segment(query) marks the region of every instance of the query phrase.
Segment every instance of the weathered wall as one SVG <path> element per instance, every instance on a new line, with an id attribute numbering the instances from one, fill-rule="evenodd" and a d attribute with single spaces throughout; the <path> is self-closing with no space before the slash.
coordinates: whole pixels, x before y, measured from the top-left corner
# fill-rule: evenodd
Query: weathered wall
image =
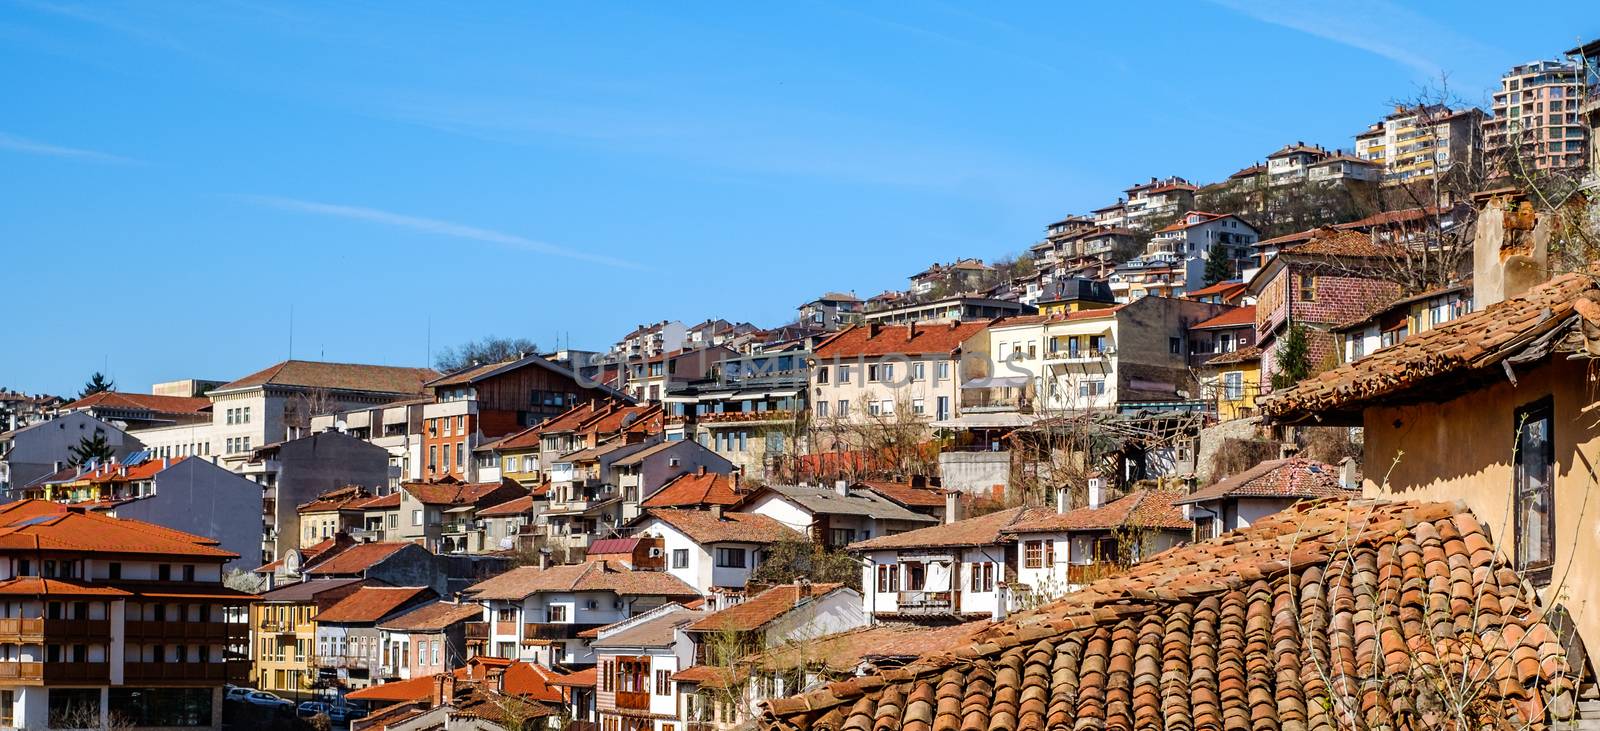
<path id="1" fill-rule="evenodd" d="M 1591 652 L 1600 649 L 1600 497 L 1595 470 L 1600 458 L 1600 429 L 1593 414 L 1580 413 L 1581 407 L 1596 402 L 1594 381 L 1585 362 L 1560 359 L 1519 375 L 1517 384 L 1504 380 L 1443 403 L 1368 409 L 1365 418 L 1365 493 L 1411 500 L 1464 500 L 1491 535 L 1502 555 L 1513 557 L 1513 453 L 1517 409 L 1549 395 L 1554 399 L 1556 563 L 1551 585 L 1539 591 L 1545 605 L 1562 604 L 1575 619 L 1580 635 Z"/>
<path id="2" fill-rule="evenodd" d="M 953 451 L 940 453 L 939 457 L 941 484 L 944 488 L 955 489 L 974 494 L 990 495 L 998 485 L 1002 490 L 1009 482 L 1011 452 L 965 452 Z"/>

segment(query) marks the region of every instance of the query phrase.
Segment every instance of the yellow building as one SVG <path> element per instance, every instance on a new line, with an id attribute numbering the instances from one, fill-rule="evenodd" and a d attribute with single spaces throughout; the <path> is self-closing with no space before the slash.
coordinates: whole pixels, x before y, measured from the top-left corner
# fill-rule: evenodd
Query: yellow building
<path id="1" fill-rule="evenodd" d="M 361 579 L 318 579 L 291 584 L 261 595 L 250 607 L 252 679 L 257 688 L 270 691 L 289 698 L 309 697 L 316 679 L 316 614 L 364 585 Z"/>
<path id="2" fill-rule="evenodd" d="M 540 425 L 507 436 L 482 448 L 490 451 L 498 463 L 503 478 L 509 478 L 524 486 L 533 487 L 544 481 L 540 465 Z"/>
<path id="3" fill-rule="evenodd" d="M 1115 305 L 1114 297 L 1109 287 L 1102 281 L 1072 278 L 1054 281 L 1047 285 L 1035 303 L 1041 315 L 1060 315 L 1087 310 L 1108 308 Z"/>
<path id="4" fill-rule="evenodd" d="M 1250 346 L 1231 352 L 1220 354 L 1204 363 L 1201 378 L 1205 395 L 1214 400 L 1216 404 L 1218 418 L 1225 421 L 1256 415 L 1256 397 L 1262 393 L 1260 364 L 1262 353 L 1260 347 Z"/>

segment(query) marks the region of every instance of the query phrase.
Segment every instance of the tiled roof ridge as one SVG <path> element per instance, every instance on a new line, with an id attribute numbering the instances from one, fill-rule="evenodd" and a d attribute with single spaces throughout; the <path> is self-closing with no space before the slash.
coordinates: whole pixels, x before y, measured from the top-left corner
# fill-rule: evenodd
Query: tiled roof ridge
<path id="1" fill-rule="evenodd" d="M 1210 664 L 1210 720 L 1222 721 L 1225 705 L 1242 705 L 1247 718 L 1263 703 L 1275 715 L 1282 700 L 1245 681 L 1245 661 L 1255 677 L 1253 656 L 1282 656 L 1277 601 L 1314 602 L 1330 618 L 1359 612 L 1354 605 L 1341 609 L 1318 586 L 1325 575 L 1317 567 L 1348 553 L 1350 569 L 1335 561 L 1327 571 L 1380 571 L 1370 557 L 1387 547 L 1396 552 L 1389 565 L 1398 568 L 1400 546 L 1408 541 L 1419 562 L 1454 584 L 1457 568 L 1468 568 L 1480 593 L 1491 579 L 1491 606 L 1502 606 L 1501 590 L 1513 592 L 1512 603 L 1486 626 L 1474 607 L 1466 631 L 1500 641 L 1508 620 L 1519 632 L 1512 649 L 1500 648 L 1514 666 L 1485 681 L 1489 688 L 1503 688 L 1507 675 L 1517 691 L 1544 685 L 1552 694 L 1572 691 L 1572 682 L 1558 671 L 1566 666 L 1557 639 L 1526 604 L 1523 620 L 1505 616 L 1517 612 L 1521 583 L 1497 557 L 1482 526 L 1461 503 L 1398 503 L 1370 500 L 1309 503 L 1262 520 L 1252 527 L 1188 548 L 1171 549 L 1122 575 L 1101 580 L 1044 607 L 1016 615 L 975 635 L 973 644 L 925 655 L 908 665 L 846 680 L 794 697 L 767 701 L 762 712 L 761 728 L 871 729 L 913 725 L 918 728 L 1081 728 L 1098 713 L 1117 714 L 1109 695 L 1121 693 L 1120 719 L 1131 720 L 1137 695 L 1145 691 L 1144 711 L 1165 712 L 1170 699 L 1197 713 L 1204 702 L 1169 683 L 1162 669 L 1171 625 L 1191 611 L 1233 616 L 1235 629 L 1266 634 L 1258 640 L 1234 637 L 1238 682 L 1230 687 L 1219 678 L 1222 662 Z M 1230 545 L 1281 545 L 1281 555 L 1258 554 L 1224 567 L 1216 564 Z M 1392 664 L 1389 654 L 1407 652 L 1403 634 L 1395 652 L 1381 620 L 1355 620 L 1385 636 L 1367 663 Z M 1217 643 L 1220 621 L 1214 625 L 1195 622 L 1193 643 Z M 1304 719 L 1305 709 L 1321 699 L 1291 679 L 1302 712 L 1282 720 Z M 1358 630 L 1329 621 L 1318 628 L 1350 644 Z M 1293 572 L 1316 573 L 1313 581 L 1274 587 L 1273 581 Z M 1394 601 L 1413 604 L 1441 594 L 1424 575 L 1419 596 Z M 1330 639 L 1299 629 L 1292 639 L 1311 648 Z M 1087 646 L 1096 644 L 1095 665 L 1075 663 Z M 1359 699 L 1367 690 L 1351 687 L 1321 689 Z M 1452 559 L 1465 553 L 1471 567 L 1459 567 Z M 1065 687 L 1061 676 L 1064 658 L 1071 662 Z M 1176 618 L 1152 614 L 1163 607 L 1177 612 Z M 1133 657 L 1136 652 L 1154 646 L 1156 655 Z M 1162 570 L 1182 573 L 1165 582 Z M 1221 643 L 1212 645 L 1219 656 L 1229 648 Z M 1153 643 L 1143 634 L 1149 629 L 1159 634 Z M 1263 682 L 1278 686 L 1269 669 Z M 977 692 L 982 708 L 968 703 Z M 1267 643 L 1250 650 L 1244 641 Z M 1228 727 L 1249 725 L 1241 717 Z M 1442 596 L 1453 596 L 1448 583 Z"/>

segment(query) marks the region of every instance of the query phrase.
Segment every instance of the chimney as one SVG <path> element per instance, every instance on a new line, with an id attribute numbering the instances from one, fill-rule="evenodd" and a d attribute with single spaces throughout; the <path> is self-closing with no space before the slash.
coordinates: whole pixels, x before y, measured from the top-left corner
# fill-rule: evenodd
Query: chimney
<path id="1" fill-rule="evenodd" d="M 1339 465 L 1340 471 L 1339 475 L 1341 485 L 1349 489 L 1361 489 L 1361 483 L 1358 476 L 1358 465 L 1356 460 L 1352 457 L 1347 456 L 1340 460 Z"/>
<path id="2" fill-rule="evenodd" d="M 796 605 L 811 598 L 813 591 L 812 581 L 806 577 L 799 577 L 796 582 Z"/>
<path id="3" fill-rule="evenodd" d="M 836 480 L 834 487 L 837 494 L 842 497 L 849 497 L 849 483 L 845 480 Z"/>
<path id="4" fill-rule="evenodd" d="M 721 521 L 723 518 L 723 506 L 719 504 L 713 504 L 710 509 L 714 520 Z"/>
<path id="5" fill-rule="evenodd" d="M 741 487 L 742 468 L 736 467 L 731 471 L 732 487 L 734 492 L 737 493 Z"/>
<path id="6" fill-rule="evenodd" d="M 916 322 L 912 322 L 907 324 L 907 341 L 909 342 L 915 338 L 917 330 Z"/>
<path id="7" fill-rule="evenodd" d="M 538 553 L 538 566 L 541 570 L 550 568 L 550 555 L 548 550 L 541 549 Z"/>
<path id="8" fill-rule="evenodd" d="M 1098 476 L 1090 476 L 1087 481 L 1087 487 L 1088 507 L 1091 509 L 1096 509 L 1100 507 L 1103 499 L 1103 478 Z"/>
<path id="9" fill-rule="evenodd" d="M 430 706 L 436 708 L 441 705 L 446 697 L 446 678 L 451 676 L 451 672 L 439 673 L 434 678 L 433 687 L 430 694 Z"/>
<path id="10" fill-rule="evenodd" d="M 697 476 L 704 476 L 706 473 L 706 467 L 704 464 L 698 465 L 697 472 L 696 471 Z"/>
<path id="11" fill-rule="evenodd" d="M 881 323 L 877 322 L 873 322 L 868 324 L 868 334 L 869 338 L 875 338 L 880 334 L 881 328 Z"/>
<path id="12" fill-rule="evenodd" d="M 913 475 L 910 480 L 910 486 L 914 488 L 923 488 L 927 487 L 927 478 L 923 475 Z"/>
<path id="13" fill-rule="evenodd" d="M 1537 216 L 1531 202 L 1518 196 L 1500 195 L 1491 198 L 1483 204 L 1476 224 L 1473 249 L 1473 310 L 1478 311 L 1503 300 L 1520 296 L 1532 287 L 1544 281 L 1548 267 L 1548 244 L 1552 226 L 1551 219 Z"/>
<path id="14" fill-rule="evenodd" d="M 1069 510 L 1070 496 L 1070 490 L 1065 486 L 1057 488 L 1056 495 L 1056 511 L 1063 514 Z"/>
<path id="15" fill-rule="evenodd" d="M 947 524 L 959 521 L 961 517 L 960 492 L 955 489 L 949 489 L 944 492 L 945 501 L 944 522 Z"/>

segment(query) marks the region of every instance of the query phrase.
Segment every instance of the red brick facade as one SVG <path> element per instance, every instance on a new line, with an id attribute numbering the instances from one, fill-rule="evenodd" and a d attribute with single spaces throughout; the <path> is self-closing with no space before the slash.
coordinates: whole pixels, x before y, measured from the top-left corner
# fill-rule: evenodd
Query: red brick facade
<path id="1" fill-rule="evenodd" d="M 1341 271 L 1324 262 L 1288 260 L 1275 276 L 1262 287 L 1256 307 L 1256 336 L 1263 349 L 1262 366 L 1263 391 L 1270 390 L 1272 374 L 1277 371 L 1276 356 L 1279 343 L 1289 321 L 1305 326 L 1308 330 L 1311 363 L 1314 371 L 1324 370 L 1337 364 L 1337 342 L 1329 330 L 1333 326 L 1355 320 L 1385 306 L 1400 296 L 1402 287 L 1395 283 Z"/>

